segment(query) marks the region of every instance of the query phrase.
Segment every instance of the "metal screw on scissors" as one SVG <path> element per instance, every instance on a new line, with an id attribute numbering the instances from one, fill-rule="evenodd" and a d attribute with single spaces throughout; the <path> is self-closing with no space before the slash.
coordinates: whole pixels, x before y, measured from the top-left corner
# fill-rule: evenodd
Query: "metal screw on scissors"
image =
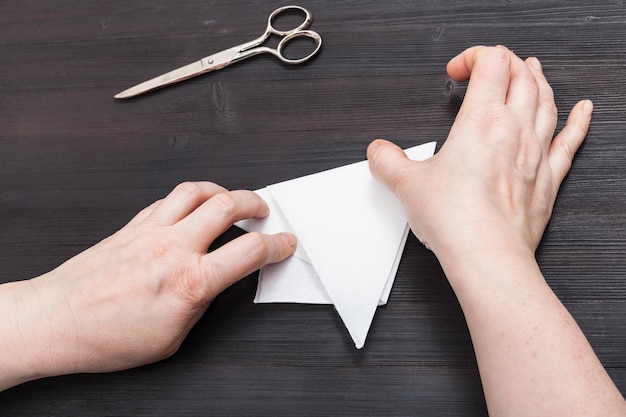
<path id="1" fill-rule="evenodd" d="M 309 11 L 299 6 L 286 6 L 277 9 L 270 14 L 265 32 L 262 36 L 254 40 L 225 50 L 203 58 L 195 62 L 156 77 L 121 92 L 113 97 L 120 99 L 125 99 L 149 92 L 203 74 L 220 69 L 255 55 L 265 53 L 273 54 L 285 64 L 299 64 L 307 61 L 313 57 L 320 49 L 322 42 L 320 35 L 314 31 L 306 30 L 312 22 L 312 16 Z M 283 53 L 288 43 L 293 40 L 302 37 L 307 37 L 313 39 L 315 46 L 314 50 L 304 57 L 296 59 L 287 58 Z M 272 23 L 282 13 L 296 10 L 304 13 L 305 19 L 300 25 L 290 30 L 277 30 Z M 260 45 L 272 35 L 283 36 L 275 49 Z"/>

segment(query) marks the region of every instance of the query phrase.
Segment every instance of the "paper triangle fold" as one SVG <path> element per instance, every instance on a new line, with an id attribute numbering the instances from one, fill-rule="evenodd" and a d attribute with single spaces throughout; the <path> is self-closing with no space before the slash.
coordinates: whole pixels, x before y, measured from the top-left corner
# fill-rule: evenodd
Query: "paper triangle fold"
<path id="1" fill-rule="evenodd" d="M 320 304 L 333 303 L 358 348 L 362 348 L 378 305 L 386 303 L 390 293 L 409 230 L 403 208 L 394 194 L 370 175 L 367 160 L 276 184 L 256 191 L 270 206 L 270 215 L 265 219 L 247 219 L 236 224 L 245 230 L 272 233 L 289 230 L 298 237 L 298 248 L 294 256 L 281 263 L 264 267 L 261 272 L 255 302 L 295 302 Z M 425 160 L 433 155 L 436 143 L 432 142 L 405 150 L 411 160 Z"/>

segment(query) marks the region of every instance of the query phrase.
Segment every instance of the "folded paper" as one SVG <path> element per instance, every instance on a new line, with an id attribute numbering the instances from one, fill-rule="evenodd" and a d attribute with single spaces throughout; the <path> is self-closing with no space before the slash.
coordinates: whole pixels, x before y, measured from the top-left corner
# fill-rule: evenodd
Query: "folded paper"
<path id="1" fill-rule="evenodd" d="M 270 206 L 270 215 L 264 219 L 246 219 L 236 224 L 245 230 L 272 234 L 288 230 L 298 237 L 298 246 L 294 255 L 281 263 L 266 266 L 261 269 L 255 303 L 282 302 L 333 304 L 347 328 L 357 348 L 362 348 L 378 305 L 385 304 L 389 297 L 409 230 L 403 207 L 395 195 L 370 174 L 367 160 L 268 186 L 256 191 Z M 432 142 L 405 150 L 411 160 L 425 160 L 433 155 L 436 143 Z"/>

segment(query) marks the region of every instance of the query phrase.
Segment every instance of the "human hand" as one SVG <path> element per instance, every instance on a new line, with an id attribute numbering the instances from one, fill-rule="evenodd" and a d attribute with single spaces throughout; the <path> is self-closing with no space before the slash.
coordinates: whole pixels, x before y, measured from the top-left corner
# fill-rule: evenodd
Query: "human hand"
<path id="1" fill-rule="evenodd" d="M 591 120 L 592 106 L 590 101 L 581 101 L 572 110 L 562 131 L 553 139 L 557 121 L 557 113 L 552 90 L 544 76 L 539 62 L 535 57 L 523 61 L 505 47 L 481 47 L 470 48 L 451 60 L 447 67 L 448 75 L 458 81 L 470 79 L 465 98 L 445 143 L 438 154 L 424 162 L 409 161 L 399 147 L 385 141 L 375 140 L 367 150 L 372 173 L 398 195 L 406 210 L 411 228 L 418 238 L 443 261 L 479 253 L 495 255 L 502 250 L 533 256 L 550 217 L 559 186 L 569 170 L 575 153 L 585 137 Z"/>
<path id="2" fill-rule="evenodd" d="M 409 161 L 401 150 L 390 142 L 374 141 L 367 150 L 372 173 L 398 195 L 404 205 L 412 229 L 419 239 L 436 254 L 463 310 L 474 346 L 489 415 L 625 415 L 626 403 L 576 323 L 546 283 L 534 255 L 551 213 L 558 189 L 570 167 L 575 153 L 587 134 L 593 106 L 589 101 L 581 101 L 573 108 L 562 131 L 553 138 L 557 117 L 552 91 L 544 77 L 538 60 L 529 57 L 525 62 L 503 47 L 473 47 L 452 59 L 447 68 L 449 75 L 458 81 L 470 78 L 465 98 L 447 140 L 438 154 L 423 162 Z"/>
<path id="3" fill-rule="evenodd" d="M 29 282 L 30 291 L 19 293 L 22 306 L 16 315 L 26 341 L 35 341 L 28 349 L 35 349 L 32 367 L 38 373 L 27 378 L 81 372 L 100 372 L 124 369 L 159 360 L 175 352 L 191 328 L 201 316 L 211 300 L 227 287 L 266 264 L 281 261 L 292 253 L 296 245 L 295 236 L 285 233 L 272 236 L 248 233 L 207 254 L 209 244 L 235 222 L 243 218 L 267 216 L 269 209 L 262 199 L 250 191 L 228 191 L 213 183 L 182 183 L 164 199 L 143 210 L 118 232 L 63 264 L 51 272 Z"/>

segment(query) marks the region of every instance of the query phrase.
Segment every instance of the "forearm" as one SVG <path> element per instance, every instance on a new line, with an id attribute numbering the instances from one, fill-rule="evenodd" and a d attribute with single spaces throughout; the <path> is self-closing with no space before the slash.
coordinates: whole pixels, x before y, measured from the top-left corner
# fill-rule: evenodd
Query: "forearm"
<path id="1" fill-rule="evenodd" d="M 497 255 L 483 256 L 479 254 L 451 263 L 442 262 L 445 271 L 461 303 L 473 341 L 490 415 L 494 416 L 509 415 L 544 415 L 557 416 L 594 415 L 617 415 L 618 411 L 626 414 L 626 407 L 621 395 L 609 377 L 577 324 L 546 283 L 533 256 L 503 252 Z"/>

